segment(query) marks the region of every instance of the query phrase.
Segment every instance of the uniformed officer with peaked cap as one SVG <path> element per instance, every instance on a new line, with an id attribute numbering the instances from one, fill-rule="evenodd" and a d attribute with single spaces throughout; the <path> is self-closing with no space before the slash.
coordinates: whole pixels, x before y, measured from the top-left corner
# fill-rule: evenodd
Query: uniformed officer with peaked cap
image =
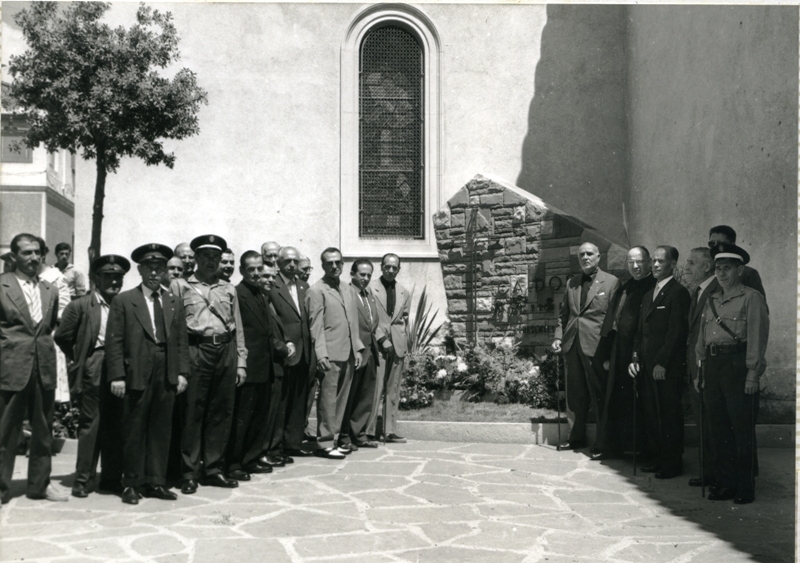
<path id="1" fill-rule="evenodd" d="M 106 358 L 112 394 L 123 399 L 122 419 L 123 447 L 122 502 L 137 505 L 140 495 L 167 500 L 175 500 L 177 496 L 166 488 L 166 474 L 171 434 L 172 414 L 176 394 L 186 390 L 189 368 L 189 361 L 185 314 L 181 302 L 161 286 L 161 279 L 172 252 L 166 245 L 153 243 L 137 247 L 131 255 L 143 282 L 134 289 L 119 294 L 112 302 L 106 338 Z"/>
<path id="2" fill-rule="evenodd" d="M 192 372 L 187 394 L 187 400 L 181 444 L 181 450 L 184 480 L 180 490 L 185 494 L 195 493 L 199 481 L 205 485 L 232 488 L 238 486 L 238 481 L 226 478 L 224 474 L 226 449 L 231 430 L 236 386 L 244 383 L 246 376 L 246 362 L 247 354 L 236 292 L 233 285 L 217 276 L 217 272 L 222 253 L 228 244 L 222 237 L 209 234 L 195 238 L 190 245 L 195 254 L 196 267 L 193 275 L 186 279 L 172 280 L 171 291 L 184 305 L 186 316 Z"/>
<path id="3" fill-rule="evenodd" d="M 130 269 L 130 261 L 118 255 L 104 255 L 94 259 L 89 270 L 95 282 L 94 290 L 69 303 L 65 309 L 59 326 L 54 336 L 55 341 L 70 361 L 68 370 L 70 394 L 79 409 L 77 434 L 78 442 L 75 479 L 72 489 L 72 495 L 84 499 L 90 492 L 90 483 L 95 476 L 98 458 L 102 450 L 102 476 L 99 489 L 116 491 L 120 487 L 122 456 L 120 426 L 121 400 L 110 394 L 105 361 L 105 341 L 110 304 L 121 290 L 124 276 Z"/>
<path id="4" fill-rule="evenodd" d="M 720 287 L 711 294 L 706 302 L 701 319 L 701 329 L 696 346 L 697 364 L 705 367 L 701 372 L 702 382 L 696 380 L 695 385 L 703 385 L 703 395 L 712 442 L 716 455 L 715 475 L 717 484 L 709 496 L 709 500 L 734 500 L 738 505 L 754 501 L 755 453 L 755 426 L 759 395 L 759 379 L 766 369 L 765 353 L 769 330 L 769 319 L 765 300 L 761 293 L 742 284 L 743 267 L 751 259 L 746 251 L 734 244 L 720 243 L 710 250 L 715 262 L 715 274 Z"/>

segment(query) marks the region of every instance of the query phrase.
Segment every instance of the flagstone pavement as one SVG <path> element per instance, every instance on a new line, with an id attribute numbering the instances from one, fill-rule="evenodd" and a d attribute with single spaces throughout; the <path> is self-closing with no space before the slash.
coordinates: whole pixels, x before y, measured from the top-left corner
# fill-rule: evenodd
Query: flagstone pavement
<path id="1" fill-rule="evenodd" d="M 646 473 L 633 477 L 630 461 L 593 462 L 582 454 L 534 445 L 454 443 L 417 441 L 355 452 L 344 461 L 304 458 L 269 475 L 258 475 L 234 490 L 201 487 L 196 494 L 171 502 L 145 498 L 136 506 L 123 505 L 117 496 L 93 494 L 86 499 L 71 498 L 66 504 L 24 498 L 25 459 L 18 456 L 13 490 L 15 498 L 0 510 L 0 561 L 85 563 L 90 561 L 188 563 L 225 562 L 303 562 L 322 561 L 356 563 L 407 562 L 656 562 L 774 562 L 794 561 L 794 449 L 761 449 L 756 503 L 744 506 L 701 499 L 699 489 L 688 488 L 685 477 L 659 482 Z M 54 458 L 54 483 L 70 487 L 75 454 L 61 454 Z M 690 470 L 697 451 L 688 449 L 684 457 Z"/>

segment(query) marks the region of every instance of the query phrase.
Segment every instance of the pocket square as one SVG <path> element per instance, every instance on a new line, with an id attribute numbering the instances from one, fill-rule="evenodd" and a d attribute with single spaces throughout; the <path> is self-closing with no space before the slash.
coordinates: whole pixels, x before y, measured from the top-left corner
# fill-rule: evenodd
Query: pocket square
<path id="1" fill-rule="evenodd" d="M 598 294 L 596 295 L 600 296 L 605 295 L 605 292 L 598 292 Z"/>
<path id="2" fill-rule="evenodd" d="M 667 307 L 663 306 L 658 306 L 657 309 L 664 309 Z"/>

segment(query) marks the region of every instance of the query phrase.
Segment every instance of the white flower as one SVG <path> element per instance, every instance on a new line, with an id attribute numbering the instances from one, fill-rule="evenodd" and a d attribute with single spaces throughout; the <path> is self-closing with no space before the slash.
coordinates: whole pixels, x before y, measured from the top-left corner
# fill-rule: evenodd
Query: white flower
<path id="1" fill-rule="evenodd" d="M 452 362 L 456 361 L 456 356 L 452 355 L 447 355 L 446 357 L 447 361 Z"/>
<path id="2" fill-rule="evenodd" d="M 447 375 L 447 370 L 445 369 L 440 369 L 436 374 L 436 378 L 438 379 L 442 379 L 446 377 Z"/>
<path id="3" fill-rule="evenodd" d="M 530 375 L 535 377 L 540 375 L 540 367 L 538 366 L 533 366 L 530 371 Z"/>
<path id="4" fill-rule="evenodd" d="M 468 368 L 467 364 L 461 360 L 459 360 L 456 369 L 460 372 L 465 372 L 469 369 Z"/>

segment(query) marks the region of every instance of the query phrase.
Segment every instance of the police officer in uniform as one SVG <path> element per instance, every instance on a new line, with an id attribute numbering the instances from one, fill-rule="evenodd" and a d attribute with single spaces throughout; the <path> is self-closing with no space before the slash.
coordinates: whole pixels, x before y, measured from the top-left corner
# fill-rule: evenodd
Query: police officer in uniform
<path id="1" fill-rule="evenodd" d="M 698 365 L 702 366 L 699 377 L 694 381 L 697 387 L 702 386 L 711 438 L 716 456 L 715 476 L 717 484 L 708 496 L 710 500 L 733 500 L 738 504 L 752 503 L 754 498 L 755 456 L 755 426 L 759 395 L 759 380 L 766 368 L 765 354 L 769 329 L 769 319 L 765 299 L 761 293 L 743 284 L 741 280 L 750 257 L 745 250 L 731 243 L 718 243 L 711 251 L 715 266 L 715 275 L 720 287 L 711 294 L 706 302 L 701 321 L 701 329 L 695 349 Z"/>
<path id="2" fill-rule="evenodd" d="M 171 292 L 184 304 L 191 362 L 191 375 L 187 391 L 186 408 L 181 444 L 183 471 L 182 494 L 196 493 L 198 481 L 205 485 L 229 488 L 238 487 L 238 481 L 225 477 L 225 453 L 231 432 L 236 386 L 245 383 L 247 352 L 236 290 L 232 284 L 218 277 L 218 268 L 223 252 L 227 247 L 226 240 L 216 235 L 204 235 L 193 239 L 190 245 L 195 257 L 195 272 L 187 279 L 175 279 L 171 285 Z"/>
<path id="3" fill-rule="evenodd" d="M 95 283 L 95 290 L 72 301 L 66 308 L 54 337 L 55 341 L 70 361 L 68 372 L 71 396 L 78 406 L 80 413 L 78 420 L 78 444 L 75 480 L 72 489 L 72 495 L 79 498 L 88 497 L 91 480 L 95 477 L 97 462 L 102 448 L 103 486 L 116 490 L 120 483 L 121 475 L 121 443 L 119 414 L 123 410 L 120 401 L 109 393 L 105 360 L 105 341 L 108 318 L 112 301 L 120 292 L 125 274 L 130 270 L 130 263 L 126 258 L 116 255 L 103 255 L 93 261 L 89 272 Z M 99 436 L 101 432 L 105 435 L 103 439 Z"/>

